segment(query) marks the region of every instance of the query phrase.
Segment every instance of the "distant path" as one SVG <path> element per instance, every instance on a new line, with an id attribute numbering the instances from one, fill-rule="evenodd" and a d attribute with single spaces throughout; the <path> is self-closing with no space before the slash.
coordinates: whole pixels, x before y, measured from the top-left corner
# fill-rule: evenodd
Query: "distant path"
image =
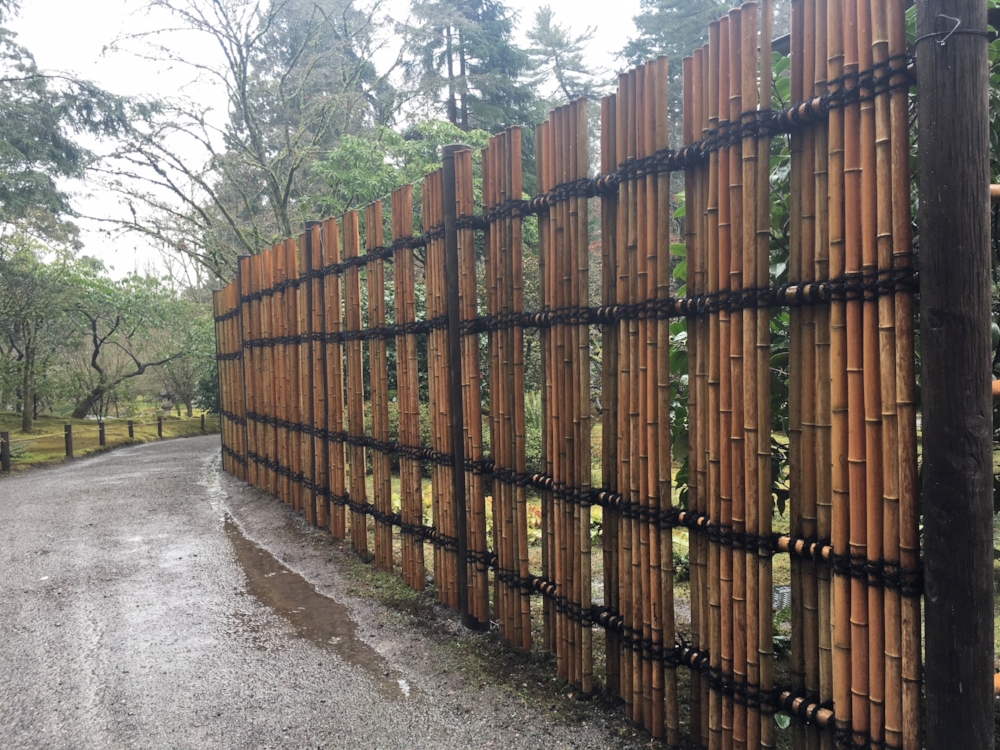
<path id="1" fill-rule="evenodd" d="M 58 467 L 0 479 L 0 748 L 498 748 L 619 747 L 596 727 L 555 725 L 544 713 L 488 686 L 470 685 L 449 670 L 441 644 L 415 633 L 379 606 L 348 595 L 345 581 L 329 562 L 329 541 L 303 527 L 284 507 L 218 472 L 218 435 L 130 447 Z M 255 538 L 344 604 L 317 595 L 313 587 L 246 538 Z"/>

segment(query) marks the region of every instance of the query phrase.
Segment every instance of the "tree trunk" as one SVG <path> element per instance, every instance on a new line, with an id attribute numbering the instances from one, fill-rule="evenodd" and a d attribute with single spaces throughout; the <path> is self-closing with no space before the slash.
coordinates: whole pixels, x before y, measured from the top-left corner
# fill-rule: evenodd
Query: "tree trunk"
<path id="1" fill-rule="evenodd" d="M 460 90 L 461 102 L 461 129 L 466 132 L 470 131 L 468 111 L 468 86 L 464 43 L 462 38 L 461 31 L 459 31 L 459 42 L 460 78 L 461 86 Z"/>
<path id="2" fill-rule="evenodd" d="M 33 430 L 34 412 L 34 378 L 34 367 L 35 353 L 33 342 L 25 341 L 22 386 L 22 432 L 29 433 Z"/>
<path id="3" fill-rule="evenodd" d="M 74 419 L 85 419 L 94 407 L 100 400 L 106 391 L 106 387 L 102 386 L 98 386 L 93 389 L 75 408 L 71 416 Z"/>
<path id="4" fill-rule="evenodd" d="M 186 410 L 186 414 L 187 418 L 193 418 L 193 404 L 189 401 L 185 402 Z"/>
<path id="5" fill-rule="evenodd" d="M 456 101 L 452 42 L 451 27 L 445 27 L 446 43 L 447 70 L 448 88 L 448 118 L 452 125 L 458 126 L 458 113 Z"/>

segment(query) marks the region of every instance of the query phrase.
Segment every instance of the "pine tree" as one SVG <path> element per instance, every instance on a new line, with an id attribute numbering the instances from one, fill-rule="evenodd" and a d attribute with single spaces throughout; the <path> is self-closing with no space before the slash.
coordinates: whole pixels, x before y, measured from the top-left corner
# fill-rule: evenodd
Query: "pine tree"
<path id="1" fill-rule="evenodd" d="M 671 60 L 671 70 L 679 70 L 679 64 L 682 58 L 707 41 L 709 23 L 727 11 L 731 3 L 721 0 L 641 0 L 641 13 L 633 18 L 639 35 L 627 43 L 620 55 L 631 64 L 639 64 L 660 55 L 667 55 Z"/>
<path id="2" fill-rule="evenodd" d="M 534 121 L 537 100 L 531 88 L 520 80 L 529 65 L 528 55 L 513 43 L 514 18 L 510 10 L 499 0 L 414 0 L 412 7 L 414 23 L 403 29 L 408 37 L 407 45 L 410 57 L 410 72 L 420 85 L 433 108 L 443 106 L 448 121 L 466 131 L 476 128 L 496 132 L 511 124 Z"/>
<path id="3" fill-rule="evenodd" d="M 531 46 L 526 50 L 531 66 L 530 83 L 537 88 L 543 88 L 549 96 L 571 101 L 582 96 L 589 96 L 599 93 L 600 83 L 598 79 L 602 72 L 591 68 L 585 63 L 585 46 L 596 34 L 596 27 L 588 27 L 582 34 L 574 35 L 565 27 L 554 22 L 554 15 L 550 6 L 546 5 L 536 10 L 534 26 L 526 33 Z"/>

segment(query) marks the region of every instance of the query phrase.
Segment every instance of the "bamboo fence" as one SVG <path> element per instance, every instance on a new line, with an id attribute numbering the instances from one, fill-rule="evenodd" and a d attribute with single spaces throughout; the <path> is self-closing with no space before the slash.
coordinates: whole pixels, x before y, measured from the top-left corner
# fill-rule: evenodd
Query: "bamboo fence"
<path id="1" fill-rule="evenodd" d="M 600 106 L 600 176 L 591 177 L 589 105 L 584 99 L 556 109 L 533 133 L 538 195 L 524 195 L 522 131 L 516 126 L 494 136 L 482 154 L 482 208 L 476 213 L 472 151 L 461 147 L 419 186 L 405 186 L 362 212 L 308 224 L 304 235 L 239 261 L 237 278 L 215 298 L 226 470 L 285 501 L 307 518 L 420 590 L 431 580 L 439 599 L 481 625 L 494 621 L 513 645 L 530 649 L 536 638 L 557 656 L 557 675 L 587 694 L 602 687 L 622 698 L 627 715 L 673 747 L 689 739 L 708 748 L 775 748 L 778 711 L 790 715 L 793 748 L 920 747 L 920 558 L 916 500 L 916 452 L 907 57 L 903 0 L 801 0 L 793 3 L 789 106 L 772 89 L 772 0 L 734 9 L 709 26 L 708 43 L 683 61 L 683 148 L 670 149 L 669 62 L 663 57 L 627 72 Z M 782 379 L 787 356 L 789 532 L 775 533 L 776 450 L 785 450 L 772 381 Z M 773 560 L 778 555 L 791 559 L 791 654 L 781 662 L 775 654 Z M 772 238 L 773 162 L 789 169 L 787 249 Z M 542 396 L 542 464 L 528 466 L 525 392 L 538 386 Z M 524 220 L 538 216 L 538 307 L 526 309 Z M 674 544 L 686 534 L 690 559 L 690 612 L 676 606 Z M 525 382 L 528 338 L 541 342 L 541 383 Z M 676 177 L 683 180 L 685 216 L 674 216 Z M 539 507 L 539 555 L 532 559 L 532 511 Z M 601 456 L 592 462 L 591 432 L 602 426 Z M 591 275 L 600 282 L 600 304 L 590 304 Z M 600 523 L 600 558 L 593 556 L 592 526 Z M 591 239 L 600 241 L 600 268 L 592 268 Z M 671 422 L 686 420 L 677 445 L 672 444 Z M 787 251 L 787 278 L 772 259 Z"/>

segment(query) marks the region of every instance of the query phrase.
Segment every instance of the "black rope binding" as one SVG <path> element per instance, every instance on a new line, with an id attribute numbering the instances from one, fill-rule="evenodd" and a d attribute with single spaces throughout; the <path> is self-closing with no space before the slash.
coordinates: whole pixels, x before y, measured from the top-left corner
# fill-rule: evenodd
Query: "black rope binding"
<path id="1" fill-rule="evenodd" d="M 223 417 L 239 425 L 244 426 L 247 424 L 246 418 L 240 416 L 232 412 L 220 409 L 219 414 Z"/>
<path id="2" fill-rule="evenodd" d="M 473 335 L 514 328 L 539 329 L 560 325 L 575 326 L 604 326 L 627 320 L 667 320 L 682 317 L 702 317 L 724 311 L 779 307 L 797 307 L 860 299 L 871 300 L 902 291 L 915 292 L 919 283 L 916 271 L 910 267 L 867 274 L 853 274 L 822 281 L 794 283 L 777 286 L 758 287 L 678 298 L 650 299 L 635 303 L 590 307 L 564 307 L 545 310 L 479 316 L 461 323 L 462 334 Z M 281 345 L 298 345 L 310 342 L 342 343 L 349 341 L 388 340 L 403 335 L 422 335 L 447 328 L 447 316 L 440 316 L 427 320 L 355 330 L 248 339 L 242 344 L 246 348 L 266 348 Z"/>
<path id="3" fill-rule="evenodd" d="M 236 317 L 240 314 L 240 308 L 238 307 L 233 309 L 222 315 L 216 316 L 214 318 L 215 323 L 223 323 Z"/>
<path id="4" fill-rule="evenodd" d="M 223 444 L 221 449 L 223 453 L 245 467 L 248 465 L 248 460 L 228 446 Z"/>

